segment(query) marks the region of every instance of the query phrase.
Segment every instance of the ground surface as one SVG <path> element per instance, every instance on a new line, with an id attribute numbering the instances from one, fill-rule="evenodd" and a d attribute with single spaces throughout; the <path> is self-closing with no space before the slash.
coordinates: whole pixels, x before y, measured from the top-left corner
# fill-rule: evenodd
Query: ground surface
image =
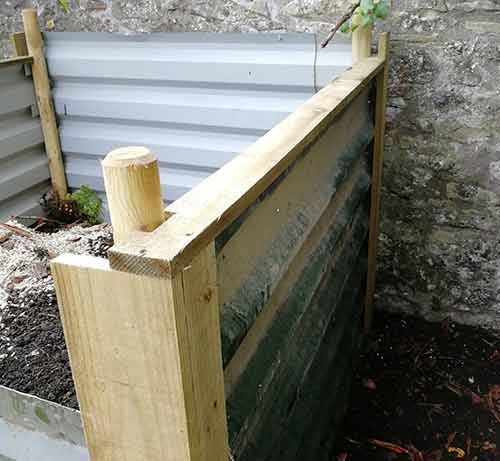
<path id="1" fill-rule="evenodd" d="M 500 340 L 480 329 L 458 326 L 450 322 L 436 323 L 379 313 L 373 333 L 367 342 L 351 391 L 351 404 L 343 421 L 336 451 L 338 460 L 414 460 L 418 461 L 461 460 L 500 460 L 500 386 Z"/>
<path id="2" fill-rule="evenodd" d="M 35 232 L 16 222 L 12 222 L 6 225 L 0 225 L 0 385 L 5 386 L 74 408 L 78 407 L 62 328 L 59 316 L 54 286 L 50 273 L 49 260 L 62 253 L 90 254 L 96 256 L 104 256 L 112 242 L 111 229 L 108 225 L 91 226 L 65 226 L 56 232 L 49 233 Z"/>
<path id="3" fill-rule="evenodd" d="M 336 460 L 431 461 L 463 460 L 468 461 L 500 461 L 500 340 L 483 330 L 455 325 L 451 322 L 433 323 L 379 312 L 373 332 L 367 342 L 351 389 L 351 404 L 343 423 L 336 449 Z M 64 252 L 104 256 L 112 242 L 110 226 L 66 226 L 53 233 L 37 233 L 15 222 L 11 228 L 0 225 L 0 384 L 75 408 L 77 403 L 49 265 L 50 259 Z"/>

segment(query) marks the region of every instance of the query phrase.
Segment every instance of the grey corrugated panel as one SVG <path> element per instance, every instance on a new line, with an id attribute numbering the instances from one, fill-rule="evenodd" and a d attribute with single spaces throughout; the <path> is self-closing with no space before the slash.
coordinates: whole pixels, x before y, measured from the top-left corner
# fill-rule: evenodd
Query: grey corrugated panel
<path id="1" fill-rule="evenodd" d="M 0 202 L 0 222 L 4 222 L 14 216 L 40 216 L 44 213 L 39 203 L 41 198 L 50 188 L 50 183 L 49 179 L 39 183 L 20 193 Z"/>
<path id="2" fill-rule="evenodd" d="M 0 222 L 14 215 L 22 215 L 40 212 L 39 199 L 50 187 L 49 178 L 48 160 L 43 147 L 43 136 L 39 117 L 33 117 L 32 107 L 36 104 L 32 79 L 26 73 L 23 65 L 0 68 Z"/>
<path id="3" fill-rule="evenodd" d="M 88 461 L 88 453 L 85 444 L 81 420 L 79 412 L 36 397 L 18 392 L 0 385 L 0 460 L 13 461 Z"/>
<path id="4" fill-rule="evenodd" d="M 69 117 L 61 121 L 60 132 L 62 143 L 62 149 L 68 154 L 95 156 L 99 159 L 104 158 L 105 154 L 115 148 L 133 145 L 147 145 L 157 156 L 161 163 L 171 163 L 185 165 L 199 166 L 201 160 L 204 166 L 211 168 L 219 168 L 250 144 L 257 140 L 259 136 L 234 133 L 224 133 L 190 130 L 176 129 L 163 125 L 156 126 L 125 124 L 109 121 L 102 123 L 96 123 L 74 120 Z"/>
<path id="5" fill-rule="evenodd" d="M 303 103 L 313 93 L 280 93 L 264 91 L 252 91 L 186 87 L 160 87 L 141 85 L 116 85 L 97 83 L 90 85 L 86 83 L 61 82 L 56 84 L 53 93 L 56 103 L 56 111 L 62 116 L 77 116 L 91 119 L 96 117 L 113 118 L 146 122 L 161 122 L 173 124 L 187 124 L 233 128 L 245 130 L 269 130 Z"/>
<path id="6" fill-rule="evenodd" d="M 212 173 L 209 171 L 201 171 L 193 169 L 186 169 L 166 167 L 160 167 L 160 177 L 164 199 L 167 201 L 171 201 L 175 200 L 202 181 Z M 96 161 L 82 157 L 75 157 L 71 156 L 66 159 L 66 172 L 69 186 L 75 188 L 86 185 L 98 191 L 104 191 L 104 186 L 100 163 Z"/>
<path id="7" fill-rule="evenodd" d="M 48 158 L 41 150 L 35 149 L 18 153 L 2 161 L 0 173 L 0 200 L 4 200 L 17 194 L 50 177 L 48 166 Z"/>
<path id="8" fill-rule="evenodd" d="M 128 35 L 97 33 L 47 33 L 45 37 L 49 71 L 54 83 L 55 106 L 60 120 L 60 133 L 70 188 L 86 184 L 102 192 L 103 184 L 99 159 L 114 148 L 126 145 L 145 145 L 159 156 L 164 197 L 169 201 L 174 200 L 246 148 L 296 109 L 321 87 L 348 67 L 351 62 L 351 46 L 347 43 L 334 43 L 323 51 L 319 46 L 317 37 L 311 34 L 244 34 L 172 33 Z"/>
<path id="9" fill-rule="evenodd" d="M 0 73 L 0 116 L 28 107 L 36 103 L 32 81 L 25 76 L 24 71 L 24 65 L 13 66 L 2 69 Z"/>
<path id="10" fill-rule="evenodd" d="M 328 63 L 333 73 L 338 73 L 349 64 L 350 44 L 340 44 L 321 50 L 313 34 L 225 34 L 203 33 L 169 33 L 145 35 L 127 35 L 96 33 L 46 33 L 47 54 L 50 64 L 50 72 L 54 77 L 99 78 L 119 78 L 124 75 L 131 79 L 190 82 L 211 82 L 262 85 L 286 85 L 312 87 L 314 83 L 314 62 L 315 50 L 319 50 L 322 66 Z"/>
<path id="11" fill-rule="evenodd" d="M 31 112 L 27 110 L 22 112 L 9 114 L 7 118 L 0 119 L 0 159 L 10 156 L 19 151 L 25 150 L 43 143 L 43 135 L 39 119 L 31 117 Z"/>

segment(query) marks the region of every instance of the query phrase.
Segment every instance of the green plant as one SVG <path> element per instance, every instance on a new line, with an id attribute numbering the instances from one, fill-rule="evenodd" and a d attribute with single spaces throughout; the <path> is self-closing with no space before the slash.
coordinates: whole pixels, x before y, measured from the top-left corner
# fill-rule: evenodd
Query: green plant
<path id="1" fill-rule="evenodd" d="M 102 208 L 102 201 L 99 197 L 95 191 L 84 185 L 78 190 L 72 193 L 71 197 L 77 205 L 79 213 L 89 221 L 89 223 L 94 224 L 98 222 L 98 218 Z"/>
<path id="2" fill-rule="evenodd" d="M 389 0 L 361 0 L 359 7 L 355 11 L 354 15 L 341 26 L 341 32 L 346 33 L 354 32 L 359 27 L 365 27 L 374 26 L 376 19 L 384 20 L 389 16 L 390 6 Z"/>
<path id="3" fill-rule="evenodd" d="M 59 0 L 59 3 L 60 5 L 63 9 L 66 14 L 67 12 L 68 14 L 69 10 L 68 0 Z"/>

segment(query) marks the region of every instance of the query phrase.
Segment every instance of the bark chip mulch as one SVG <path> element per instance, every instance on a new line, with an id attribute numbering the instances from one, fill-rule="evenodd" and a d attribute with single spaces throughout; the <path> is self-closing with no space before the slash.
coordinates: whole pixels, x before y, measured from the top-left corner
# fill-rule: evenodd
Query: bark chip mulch
<path id="1" fill-rule="evenodd" d="M 376 460 L 387 461 L 500 461 L 500 337 L 478 328 L 457 325 L 447 320 L 436 323 L 379 312 L 373 332 L 367 340 L 351 390 L 350 405 L 343 421 L 335 452 L 336 460 L 347 461 Z"/>

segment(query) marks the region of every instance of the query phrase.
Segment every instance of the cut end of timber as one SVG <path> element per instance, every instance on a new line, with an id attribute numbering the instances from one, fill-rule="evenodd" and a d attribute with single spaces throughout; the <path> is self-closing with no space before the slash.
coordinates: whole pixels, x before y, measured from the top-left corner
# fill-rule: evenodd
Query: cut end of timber
<path id="1" fill-rule="evenodd" d="M 102 167 L 126 168 L 132 166 L 146 166 L 157 161 L 155 156 L 148 148 L 140 146 L 129 146 L 116 149 L 107 154 L 102 163 Z"/>
<path id="2" fill-rule="evenodd" d="M 26 8 L 22 10 L 22 15 L 25 17 L 29 17 L 29 16 L 37 18 L 38 16 L 38 14 L 37 9 L 33 8 Z"/>

